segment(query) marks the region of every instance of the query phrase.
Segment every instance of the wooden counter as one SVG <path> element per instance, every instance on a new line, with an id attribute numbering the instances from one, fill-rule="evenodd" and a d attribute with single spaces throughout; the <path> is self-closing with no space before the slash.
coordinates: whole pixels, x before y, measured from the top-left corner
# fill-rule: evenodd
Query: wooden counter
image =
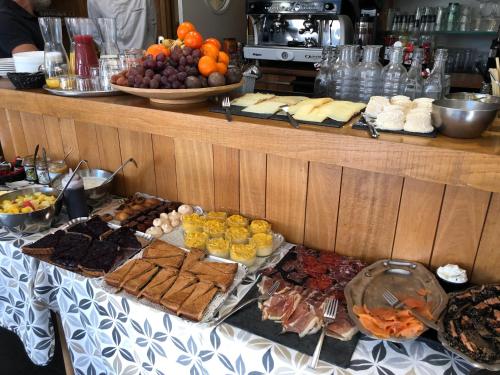
<path id="1" fill-rule="evenodd" d="M 81 158 L 88 159 L 91 166 L 112 170 L 130 156 L 139 162 L 139 169 L 127 167 L 116 188 L 120 193 L 142 191 L 168 198 L 201 205 L 208 209 L 224 209 L 266 218 L 291 241 L 371 260 L 387 257 L 413 259 L 434 266 L 449 262 L 459 263 L 473 273 L 474 281 L 500 281 L 496 271 L 500 255 L 500 133 L 488 132 L 481 138 L 473 140 L 457 140 L 440 136 L 435 139 L 382 134 L 379 140 L 373 140 L 364 132 L 346 127 L 338 129 L 303 125 L 297 130 L 282 122 L 235 117 L 232 123 L 227 123 L 223 115 L 208 112 L 206 105 L 165 110 L 152 108 L 147 100 L 131 96 L 79 99 L 57 97 L 38 91 L 15 91 L 4 79 L 0 84 L 0 142 L 7 158 L 31 153 L 37 143 L 47 147 L 51 157 L 58 158 L 71 149 L 70 163 L 74 164 Z"/>

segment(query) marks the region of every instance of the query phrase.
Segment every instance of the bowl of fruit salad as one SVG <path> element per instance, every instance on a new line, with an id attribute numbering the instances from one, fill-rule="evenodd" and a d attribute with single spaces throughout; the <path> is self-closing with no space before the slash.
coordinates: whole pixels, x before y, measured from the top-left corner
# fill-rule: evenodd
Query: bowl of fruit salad
<path id="1" fill-rule="evenodd" d="M 222 48 L 221 43 L 215 38 L 204 39 L 194 26 L 188 22 L 184 22 L 179 27 L 177 31 L 178 40 L 166 40 L 161 44 L 154 44 L 147 49 L 140 63 L 112 76 L 111 82 L 114 89 L 138 96 L 149 98 L 152 103 L 165 105 L 180 104 L 188 104 L 202 102 L 210 97 L 228 93 L 239 88 L 243 85 L 241 70 L 231 64 L 230 57 Z"/>
<path id="2" fill-rule="evenodd" d="M 60 208 L 60 201 L 56 203 L 56 199 L 58 192 L 54 189 L 47 187 L 31 187 L 11 192 L 0 197 L 0 225 L 16 230 L 27 233 L 36 233 L 50 228 L 52 222 Z"/>

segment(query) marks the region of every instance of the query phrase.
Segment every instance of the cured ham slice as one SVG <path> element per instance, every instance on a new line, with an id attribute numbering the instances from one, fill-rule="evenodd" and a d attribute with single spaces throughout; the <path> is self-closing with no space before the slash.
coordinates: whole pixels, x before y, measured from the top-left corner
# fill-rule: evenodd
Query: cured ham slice
<path id="1" fill-rule="evenodd" d="M 300 335 L 298 337 L 304 337 L 305 335 L 314 333 L 318 331 L 321 327 L 321 319 L 317 315 L 314 307 L 305 300 L 304 300 L 299 303 L 291 316 L 287 320 L 282 321 L 283 331 L 286 332 L 294 332 Z"/>
<path id="2" fill-rule="evenodd" d="M 298 291 L 291 288 L 285 288 L 280 291 L 275 293 L 267 300 L 263 304 L 263 319 L 267 319 L 280 321 L 287 320 L 291 316 L 302 299 L 301 295 Z"/>

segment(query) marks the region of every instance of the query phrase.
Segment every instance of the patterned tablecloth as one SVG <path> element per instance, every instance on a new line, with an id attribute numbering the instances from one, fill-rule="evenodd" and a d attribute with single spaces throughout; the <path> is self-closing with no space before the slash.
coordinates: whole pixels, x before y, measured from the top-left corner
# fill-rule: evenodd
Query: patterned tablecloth
<path id="1" fill-rule="evenodd" d="M 36 261 L 20 252 L 20 246 L 41 236 L 24 237 L 0 228 L 0 325 L 17 333 L 34 363 L 45 364 L 51 359 L 54 349 L 54 337 L 49 308 L 60 313 L 72 361 L 77 374 L 234 374 L 242 375 L 273 374 L 311 374 L 307 366 L 310 357 L 226 324 L 221 325 L 218 329 L 197 325 L 136 302 L 134 298 L 111 294 L 103 288 L 100 279 L 89 279 L 46 263 Z M 321 362 L 314 374 L 460 374 L 469 374 L 470 367 L 461 359 L 441 348 L 418 341 L 401 345 L 362 337 L 353 356 L 350 368 L 346 370 Z M 237 291 L 238 296 L 244 293 L 251 287 L 252 281 L 241 285 Z"/>

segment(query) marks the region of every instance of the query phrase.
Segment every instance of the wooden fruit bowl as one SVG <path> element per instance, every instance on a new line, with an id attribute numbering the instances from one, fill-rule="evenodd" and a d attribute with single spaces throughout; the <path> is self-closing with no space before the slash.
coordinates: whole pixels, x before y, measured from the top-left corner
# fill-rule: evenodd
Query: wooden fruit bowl
<path id="1" fill-rule="evenodd" d="M 112 84 L 113 88 L 129 94 L 149 98 L 152 103 L 163 105 L 173 105 L 198 103 L 206 101 L 209 97 L 228 93 L 239 88 L 243 85 L 243 80 L 238 83 L 223 86 L 194 89 L 145 89 L 122 86 Z"/>

